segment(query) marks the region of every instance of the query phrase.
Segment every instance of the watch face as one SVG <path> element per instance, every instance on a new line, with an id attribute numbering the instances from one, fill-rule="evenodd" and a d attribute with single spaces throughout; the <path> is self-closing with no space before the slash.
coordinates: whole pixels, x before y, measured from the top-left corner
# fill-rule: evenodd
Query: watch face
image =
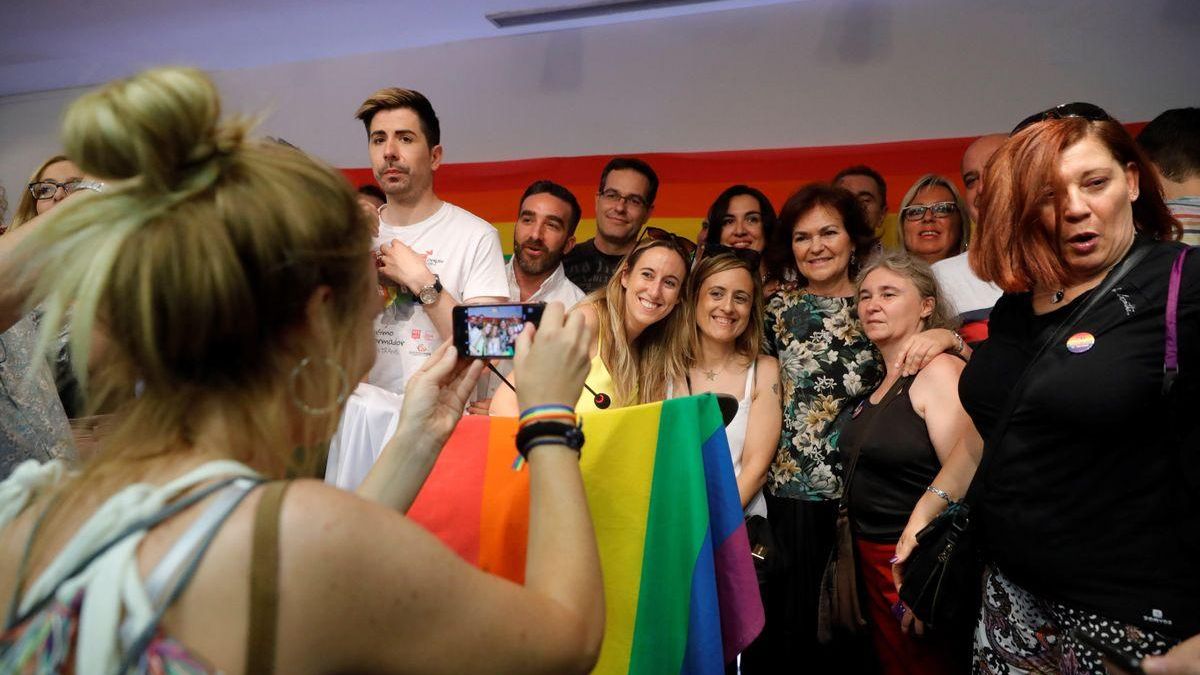
<path id="1" fill-rule="evenodd" d="M 431 286 L 427 286 L 422 288 L 418 296 L 421 303 L 425 305 L 433 304 L 437 299 L 439 293 L 437 289 Z"/>

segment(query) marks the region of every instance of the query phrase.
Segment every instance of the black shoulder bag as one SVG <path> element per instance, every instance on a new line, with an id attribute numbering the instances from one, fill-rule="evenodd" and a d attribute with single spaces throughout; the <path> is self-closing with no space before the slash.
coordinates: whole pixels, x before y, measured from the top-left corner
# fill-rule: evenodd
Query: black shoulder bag
<path id="1" fill-rule="evenodd" d="M 1003 412 L 985 445 L 982 459 L 966 495 L 959 501 L 951 505 L 916 535 L 918 544 L 905 565 L 899 596 L 912 612 L 930 628 L 937 629 L 973 622 L 980 603 L 983 565 L 970 515 L 970 506 L 978 500 L 978 492 L 992 457 L 997 453 L 1029 375 L 1037 361 L 1054 345 L 1062 341 L 1070 330 L 1131 270 L 1149 253 L 1152 245 L 1142 244 L 1129 254 L 1092 293 L 1087 300 L 1056 328 L 1031 359 L 1014 385 L 1006 401 Z"/>

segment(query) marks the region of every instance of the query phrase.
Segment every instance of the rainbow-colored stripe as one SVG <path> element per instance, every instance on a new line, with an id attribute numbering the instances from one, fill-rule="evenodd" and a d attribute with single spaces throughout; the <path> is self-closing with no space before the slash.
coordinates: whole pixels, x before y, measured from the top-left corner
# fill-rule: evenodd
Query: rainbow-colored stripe
<path id="1" fill-rule="evenodd" d="M 722 673 L 725 662 L 744 648 L 763 627 L 763 614 L 720 411 L 713 396 L 700 396 L 584 415 L 587 440 L 580 459 L 604 575 L 607 613 L 606 632 L 597 673 Z M 460 423 L 409 515 L 426 526 L 469 561 L 486 570 L 520 582 L 523 578 L 525 543 L 528 527 L 528 470 L 513 470 L 515 420 L 469 416 Z"/>

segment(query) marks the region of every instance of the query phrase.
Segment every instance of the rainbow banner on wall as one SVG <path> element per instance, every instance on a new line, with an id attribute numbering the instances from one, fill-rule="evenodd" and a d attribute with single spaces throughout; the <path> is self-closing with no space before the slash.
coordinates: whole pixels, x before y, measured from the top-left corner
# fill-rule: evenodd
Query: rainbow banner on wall
<path id="1" fill-rule="evenodd" d="M 763 627 L 763 613 L 720 411 L 714 396 L 705 395 L 584 415 L 586 442 L 581 458 L 581 469 L 596 533 L 604 579 L 607 612 L 604 642 L 596 674 L 723 673 L 724 664 L 751 642 Z M 408 515 L 480 569 L 520 582 L 523 577 L 528 518 L 528 468 L 514 469 L 516 420 L 466 416 L 458 426 Z"/>
<path id="2" fill-rule="evenodd" d="M 451 150 L 436 174 L 434 186 L 437 195 L 492 223 L 498 229 L 505 254 L 511 254 L 513 231 L 521 194 L 534 180 L 549 179 L 564 185 L 577 196 L 583 213 L 576 237 L 579 242 L 595 236 L 595 197 L 602 168 L 613 155 L 636 156 L 648 161 L 659 176 L 661 184 L 650 224 L 689 238 L 695 237 L 710 204 L 725 188 L 742 182 L 762 190 L 778 210 L 797 188 L 811 181 L 830 181 L 841 168 L 864 163 L 878 171 L 886 179 L 889 214 L 884 230 L 895 238 L 896 211 L 906 191 L 920 177 L 929 172 L 942 174 L 961 186 L 959 179 L 962 153 L 975 137 L 971 136 L 844 145 L 692 152 L 624 152 L 599 155 L 456 163 Z M 354 185 L 375 183 L 370 168 L 348 167 L 342 171 Z M 1124 125 L 1134 136 L 1146 125 L 1143 121 Z"/>

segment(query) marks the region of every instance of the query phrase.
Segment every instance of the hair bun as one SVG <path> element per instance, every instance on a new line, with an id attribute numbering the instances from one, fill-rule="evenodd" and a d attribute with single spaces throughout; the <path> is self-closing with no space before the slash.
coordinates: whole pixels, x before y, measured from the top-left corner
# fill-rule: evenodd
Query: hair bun
<path id="1" fill-rule="evenodd" d="M 209 77 L 197 69 L 172 67 L 149 70 L 130 78 L 116 81 L 83 96 L 69 107 L 64 122 L 64 149 L 85 173 L 106 179 L 142 178 L 144 186 L 156 191 L 171 191 L 183 184 L 197 179 L 206 186 L 218 175 L 215 160 L 221 155 L 230 153 L 240 145 L 246 130 L 243 124 L 220 125 L 220 104 L 217 91 Z"/>

